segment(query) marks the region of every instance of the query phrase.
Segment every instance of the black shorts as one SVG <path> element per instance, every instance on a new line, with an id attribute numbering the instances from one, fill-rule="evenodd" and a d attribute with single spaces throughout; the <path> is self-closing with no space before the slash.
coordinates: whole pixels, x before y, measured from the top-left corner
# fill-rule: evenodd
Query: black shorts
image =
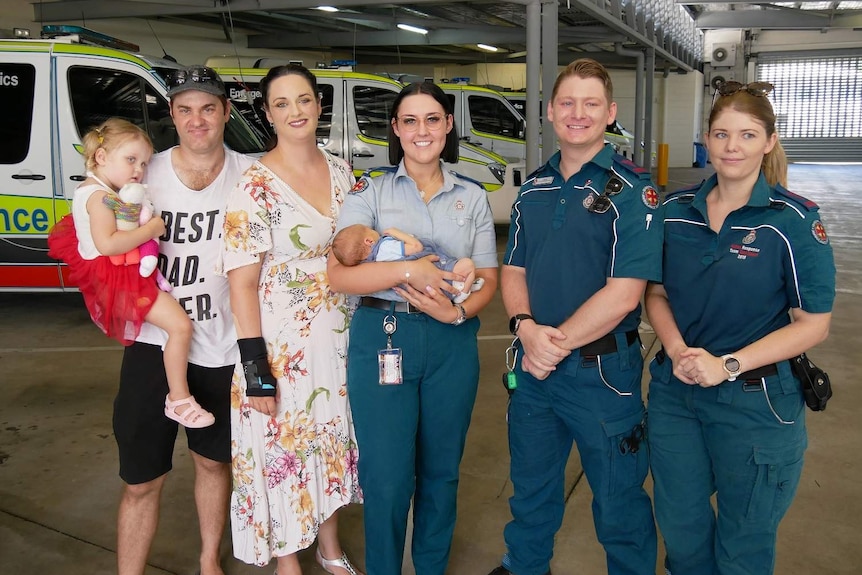
<path id="1" fill-rule="evenodd" d="M 164 411 L 168 385 L 163 362 L 163 353 L 159 346 L 137 342 L 125 348 L 121 369 L 119 389 L 114 403 L 113 428 L 119 450 L 120 476 L 127 484 L 145 483 L 159 477 L 172 470 L 172 458 L 179 424 L 166 416 Z M 189 364 L 187 377 L 190 390 L 200 405 L 216 417 L 213 426 L 197 429 L 185 428 L 189 449 L 205 458 L 224 463 L 230 462 L 230 385 L 235 366 L 209 368 Z"/>

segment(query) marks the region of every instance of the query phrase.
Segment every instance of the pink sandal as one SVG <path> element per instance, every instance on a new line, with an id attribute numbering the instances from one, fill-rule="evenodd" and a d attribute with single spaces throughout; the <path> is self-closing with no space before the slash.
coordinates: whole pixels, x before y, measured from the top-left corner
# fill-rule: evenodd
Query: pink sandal
<path id="1" fill-rule="evenodd" d="M 169 418 L 188 428 L 201 428 L 211 426 L 215 421 L 214 416 L 209 412 L 203 409 L 192 396 L 183 399 L 172 401 L 166 395 L 165 406 L 165 415 Z M 189 406 L 181 414 L 177 413 L 176 409 L 185 405 Z"/>

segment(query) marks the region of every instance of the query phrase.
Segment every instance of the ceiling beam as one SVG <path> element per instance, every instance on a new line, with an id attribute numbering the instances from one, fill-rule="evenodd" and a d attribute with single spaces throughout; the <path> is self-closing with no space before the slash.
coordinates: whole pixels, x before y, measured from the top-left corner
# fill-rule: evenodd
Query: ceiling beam
<path id="1" fill-rule="evenodd" d="M 66 0 L 53 2 L 36 2 L 32 4 L 34 12 L 34 22 L 50 22 L 89 19 L 171 16 L 193 14 L 220 13 L 234 13 L 248 11 L 271 11 L 305 9 L 312 9 L 321 4 L 321 0 L 232 0 L 226 5 L 208 0 L 180 0 L 171 4 L 159 2 L 141 2 L 134 0 Z M 392 5 L 392 0 L 337 0 L 338 6 L 344 8 L 377 5 Z M 439 3 L 441 0 L 410 0 L 411 5 Z M 479 3 L 494 3 L 494 0 L 473 0 Z M 508 0 L 514 3 L 523 4 L 527 0 Z"/>
<path id="2" fill-rule="evenodd" d="M 527 41 L 525 29 L 488 26 L 474 27 L 467 29 L 446 29 L 432 30 L 426 35 L 400 30 L 373 32 L 369 31 L 353 33 L 285 33 L 253 35 L 248 37 L 248 48 L 289 48 L 293 49 L 312 48 L 317 46 L 340 47 L 352 47 L 358 45 L 399 46 L 438 46 L 456 44 L 469 44 L 484 43 L 493 45 L 508 44 L 523 44 Z M 628 40 L 624 35 L 614 33 L 603 26 L 575 27 L 560 30 L 559 37 L 561 43 L 601 41 L 610 42 L 622 42 Z"/>
<path id="3" fill-rule="evenodd" d="M 768 3 L 763 0 L 732 0 L 732 2 L 728 2 L 727 0 L 674 0 L 674 4 L 687 5 L 714 4 L 764 4 L 768 5 Z M 824 0 L 794 0 L 795 4 L 822 3 Z"/>
<path id="4" fill-rule="evenodd" d="M 463 64 L 524 63 L 526 59 L 523 55 L 517 58 L 501 58 L 497 55 L 464 52 L 459 54 L 430 54 L 426 52 L 403 52 L 399 54 L 394 51 L 383 51 L 375 49 L 357 49 L 356 58 L 360 66 L 376 64 L 396 65 L 402 67 L 407 67 L 412 64 L 442 63 Z M 558 61 L 561 65 L 565 65 L 578 58 L 588 56 L 611 68 L 620 69 L 629 69 L 634 68 L 635 60 L 631 58 L 626 58 L 611 52 L 581 52 L 566 50 L 561 50 L 558 55 Z M 665 67 L 663 62 L 657 64 L 657 69 Z"/>
<path id="5" fill-rule="evenodd" d="M 776 10 L 762 11 L 746 11 L 710 11 L 700 14 L 695 21 L 697 28 L 702 29 L 750 29 L 754 28 L 783 30 L 809 29 L 857 28 L 862 27 L 862 13 L 839 15 L 832 17 L 828 15 L 798 11 L 780 11 Z"/>

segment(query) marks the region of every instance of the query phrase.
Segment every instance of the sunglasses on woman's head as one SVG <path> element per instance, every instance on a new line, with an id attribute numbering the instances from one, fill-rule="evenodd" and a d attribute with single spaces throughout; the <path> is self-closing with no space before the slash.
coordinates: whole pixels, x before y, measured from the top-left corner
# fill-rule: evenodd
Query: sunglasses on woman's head
<path id="1" fill-rule="evenodd" d="M 716 96 L 730 96 L 740 91 L 744 91 L 753 96 L 758 97 L 765 97 L 774 89 L 774 85 L 768 82 L 754 82 L 746 84 L 734 81 L 727 81 L 717 86 L 716 91 Z"/>

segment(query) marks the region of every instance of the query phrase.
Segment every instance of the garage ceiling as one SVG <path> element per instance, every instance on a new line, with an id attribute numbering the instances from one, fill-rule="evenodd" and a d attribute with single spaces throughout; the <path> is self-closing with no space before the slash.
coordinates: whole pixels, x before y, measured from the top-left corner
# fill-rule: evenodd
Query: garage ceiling
<path id="1" fill-rule="evenodd" d="M 141 18 L 221 27 L 229 40 L 237 28 L 249 34 L 248 48 L 309 49 L 352 53 L 354 59 L 365 64 L 524 62 L 526 53 L 526 5 L 536 0 L 475 0 L 464 2 L 433 0 L 416 0 L 400 3 L 378 0 L 177 0 L 173 2 L 127 0 L 63 0 L 34 3 L 34 20 L 46 23 L 87 23 L 104 18 Z M 724 3 L 706 0 L 562 0 L 559 5 L 559 62 L 567 62 L 581 56 L 590 56 L 612 67 L 625 68 L 633 66 L 635 60 L 615 54 L 617 45 L 628 49 L 650 47 L 656 49 L 656 68 L 687 70 L 701 67 L 703 54 L 703 29 L 797 29 L 862 28 L 862 1 L 806 2 L 746 2 Z M 398 29 L 399 23 L 427 30 L 425 34 Z M 318 8 L 326 2 L 338 11 L 324 11 Z M 477 47 L 479 43 L 498 49 L 491 51 Z"/>

